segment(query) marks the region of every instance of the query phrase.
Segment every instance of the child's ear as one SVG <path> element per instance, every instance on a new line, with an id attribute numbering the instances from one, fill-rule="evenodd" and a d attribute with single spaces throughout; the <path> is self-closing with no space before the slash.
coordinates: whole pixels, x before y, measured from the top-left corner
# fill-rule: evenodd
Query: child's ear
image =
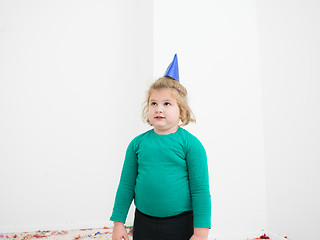
<path id="1" fill-rule="evenodd" d="M 181 120 L 182 119 L 186 116 L 185 115 L 186 111 L 185 110 L 183 107 L 180 107 L 180 115 L 179 115 Z"/>
<path id="2" fill-rule="evenodd" d="M 180 117 L 179 115 L 181 122 L 183 120 L 185 116 L 183 115 L 185 115 L 183 111 L 181 111 L 180 113 Z"/>

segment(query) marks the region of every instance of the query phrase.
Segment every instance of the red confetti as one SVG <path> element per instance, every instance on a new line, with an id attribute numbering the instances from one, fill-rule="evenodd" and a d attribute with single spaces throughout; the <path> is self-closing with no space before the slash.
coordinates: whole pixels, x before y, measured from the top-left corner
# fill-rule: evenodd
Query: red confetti
<path id="1" fill-rule="evenodd" d="M 262 235 L 258 238 L 254 238 L 257 239 L 271 239 L 265 234 Z"/>

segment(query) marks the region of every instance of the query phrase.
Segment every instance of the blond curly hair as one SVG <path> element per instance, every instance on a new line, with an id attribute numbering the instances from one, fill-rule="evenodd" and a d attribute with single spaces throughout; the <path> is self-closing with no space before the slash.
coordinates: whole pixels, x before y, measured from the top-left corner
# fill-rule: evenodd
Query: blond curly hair
<path id="1" fill-rule="evenodd" d="M 146 94 L 146 100 L 145 100 L 143 105 L 144 105 L 142 114 L 143 120 L 151 125 L 151 124 L 148 118 L 149 106 L 149 100 L 153 90 L 166 89 L 171 89 L 173 93 L 179 107 L 180 113 L 181 126 L 185 126 L 191 122 L 195 122 L 196 121 L 193 113 L 188 104 L 187 93 L 187 91 L 183 85 L 182 85 L 177 81 L 170 77 L 161 77 L 152 84 Z"/>

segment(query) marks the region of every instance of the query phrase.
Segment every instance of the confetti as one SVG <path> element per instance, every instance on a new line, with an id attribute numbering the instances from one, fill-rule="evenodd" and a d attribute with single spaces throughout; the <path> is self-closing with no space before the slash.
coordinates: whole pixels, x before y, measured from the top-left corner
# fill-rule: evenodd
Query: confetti
<path id="1" fill-rule="evenodd" d="M 260 238 L 254 238 L 257 239 L 270 239 L 265 233 L 264 234 L 259 237 Z"/>
<path id="2" fill-rule="evenodd" d="M 74 230 L 64 231 L 38 231 L 34 232 L 12 233 L 0 233 L 0 240 L 5 240 L 9 239 L 16 240 L 31 240 L 35 239 L 50 240 L 86 240 L 91 239 L 112 240 L 112 227 L 104 227 L 100 228 L 92 229 L 93 228 Z M 126 227 L 128 234 L 132 227 Z M 129 234 L 129 239 L 132 240 L 132 238 Z"/>

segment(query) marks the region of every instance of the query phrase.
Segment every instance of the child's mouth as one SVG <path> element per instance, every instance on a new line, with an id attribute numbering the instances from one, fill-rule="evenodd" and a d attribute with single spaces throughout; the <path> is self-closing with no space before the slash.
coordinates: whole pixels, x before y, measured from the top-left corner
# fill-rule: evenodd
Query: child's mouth
<path id="1" fill-rule="evenodd" d="M 155 119 L 164 119 L 166 117 L 160 116 L 156 116 Z"/>

